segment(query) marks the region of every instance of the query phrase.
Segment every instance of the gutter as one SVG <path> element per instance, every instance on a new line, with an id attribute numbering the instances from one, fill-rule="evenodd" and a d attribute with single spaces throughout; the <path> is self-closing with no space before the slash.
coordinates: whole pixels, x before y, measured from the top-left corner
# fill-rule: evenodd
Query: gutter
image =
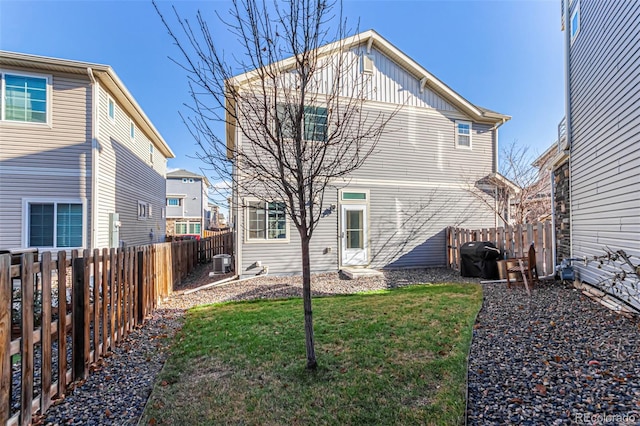
<path id="1" fill-rule="evenodd" d="M 99 144 L 97 138 L 99 131 L 99 121 L 98 117 L 99 99 L 99 85 L 95 78 L 91 67 L 87 67 L 87 73 L 91 81 L 92 91 L 92 107 L 91 130 L 91 160 L 92 164 L 91 183 L 91 222 L 90 249 L 97 247 L 98 215 L 98 195 L 97 186 L 99 170 L 99 159 L 98 150 Z"/>

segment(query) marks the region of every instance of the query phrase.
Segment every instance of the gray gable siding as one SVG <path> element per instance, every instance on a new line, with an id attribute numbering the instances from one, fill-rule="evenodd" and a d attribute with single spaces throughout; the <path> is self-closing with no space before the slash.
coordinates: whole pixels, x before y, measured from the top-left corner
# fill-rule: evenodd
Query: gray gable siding
<path id="1" fill-rule="evenodd" d="M 635 256 L 640 256 L 640 115 L 638 111 L 640 100 L 640 1 L 608 1 L 604 3 L 587 0 L 573 1 L 572 8 L 580 4 L 580 30 L 570 49 L 570 82 L 572 118 L 571 186 L 572 195 L 572 235 L 573 255 L 578 257 L 602 255 L 605 246 L 614 250 L 622 249 Z M 592 265 L 588 267 L 579 266 L 581 280 L 596 284 L 602 279 L 602 273 Z"/>
<path id="2" fill-rule="evenodd" d="M 16 123 L 0 122 L 0 197 L 2 201 L 0 209 L 0 247 L 9 248 L 23 247 L 26 236 L 22 233 L 26 225 L 23 219 L 27 213 L 23 211 L 23 199 L 85 199 L 85 245 L 89 245 L 91 224 L 91 89 L 88 77 L 66 74 L 16 69 L 16 72 L 24 71 L 36 74 L 48 75 L 52 77 L 51 107 L 52 117 L 51 126 Z M 3 67 L 7 72 L 12 68 Z"/>

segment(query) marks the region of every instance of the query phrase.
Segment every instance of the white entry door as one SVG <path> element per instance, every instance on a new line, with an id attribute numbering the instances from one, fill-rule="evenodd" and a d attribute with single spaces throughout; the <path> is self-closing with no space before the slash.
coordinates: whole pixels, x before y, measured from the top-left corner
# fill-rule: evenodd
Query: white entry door
<path id="1" fill-rule="evenodd" d="M 368 263 L 368 237 L 366 205 L 348 204 L 343 204 L 341 208 L 341 264 L 344 266 L 366 266 Z"/>

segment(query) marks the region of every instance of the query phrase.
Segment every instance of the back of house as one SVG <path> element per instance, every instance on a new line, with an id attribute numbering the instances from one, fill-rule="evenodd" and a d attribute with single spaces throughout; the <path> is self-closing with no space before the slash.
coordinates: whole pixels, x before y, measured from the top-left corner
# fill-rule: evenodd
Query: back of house
<path id="1" fill-rule="evenodd" d="M 2 81 L 2 115 L 0 119 L 0 197 L 3 201 L 0 217 L 0 249 L 33 248 L 44 250 L 114 247 L 122 245 L 140 245 L 164 240 L 165 173 L 166 159 L 174 154 L 112 69 L 108 66 L 11 52 L 0 52 L 0 77 Z"/>
<path id="2" fill-rule="evenodd" d="M 409 268 L 446 266 L 446 228 L 453 225 L 474 228 L 493 227 L 497 225 L 496 206 L 491 186 L 477 187 L 484 178 L 497 172 L 498 127 L 511 117 L 473 105 L 374 31 L 367 31 L 340 42 L 353 69 L 344 74 L 360 77 L 342 81 L 342 97 L 354 92 L 350 86 L 363 76 L 367 82 L 366 97 L 359 112 L 364 117 L 390 117 L 373 153 L 360 168 L 344 178 L 330 182 L 322 202 L 323 215 L 311 241 L 311 266 L 313 271 L 335 271 L 346 268 Z M 253 198 L 236 187 L 231 211 L 236 229 L 237 269 L 241 275 L 251 275 L 265 270 L 277 274 L 295 274 L 301 271 L 300 240 L 296 229 L 285 215 L 282 199 L 264 200 Z M 305 123 L 327 123 L 327 109 L 321 105 L 305 105 Z M 230 127 L 227 134 L 228 145 L 233 148 L 244 142 L 239 128 Z M 326 67 L 320 79 L 328 89 L 333 83 L 332 69 Z"/>

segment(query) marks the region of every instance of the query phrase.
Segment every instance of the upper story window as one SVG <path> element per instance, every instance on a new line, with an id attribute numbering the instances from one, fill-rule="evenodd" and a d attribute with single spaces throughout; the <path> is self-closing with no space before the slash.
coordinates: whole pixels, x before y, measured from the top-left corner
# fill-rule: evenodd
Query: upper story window
<path id="1" fill-rule="evenodd" d="M 154 148 L 153 144 L 150 144 L 149 147 L 149 160 L 152 165 L 154 161 Z"/>
<path id="2" fill-rule="evenodd" d="M 135 129 L 136 131 L 133 121 L 130 121 L 130 137 L 132 140 L 135 139 Z"/>
<path id="3" fill-rule="evenodd" d="M 149 203 L 142 201 L 138 201 L 138 220 L 144 220 L 148 219 L 152 217 L 152 207 L 151 203 Z"/>
<path id="4" fill-rule="evenodd" d="M 472 126 L 471 122 L 463 121 L 455 121 L 455 134 L 456 146 L 457 148 L 470 149 L 472 148 L 472 133 L 471 135 Z"/>
<path id="5" fill-rule="evenodd" d="M 571 42 L 576 38 L 580 30 L 580 3 L 581 2 L 577 1 L 573 12 L 571 16 L 570 24 Z"/>
<path id="6" fill-rule="evenodd" d="M 285 210 L 285 204 L 282 202 L 249 201 L 247 207 L 247 240 L 286 240 L 288 237 Z"/>
<path id="7" fill-rule="evenodd" d="M 167 198 L 167 206 L 180 206 L 182 203 L 182 199 L 180 198 Z"/>
<path id="8" fill-rule="evenodd" d="M 302 136 L 303 140 L 324 142 L 327 138 L 328 126 L 328 108 L 311 106 L 304 106 Z M 277 125 L 279 125 L 277 131 L 281 133 L 283 138 L 288 139 L 293 139 L 295 135 L 294 123 L 297 116 L 298 106 L 290 104 L 278 104 L 276 108 Z"/>
<path id="9" fill-rule="evenodd" d="M 27 202 L 27 215 L 26 219 L 27 229 L 27 243 L 29 247 L 75 248 L 79 248 L 83 246 L 83 204 L 80 202 L 44 202 L 34 201 L 32 202 Z"/>
<path id="10" fill-rule="evenodd" d="M 195 182 L 193 178 L 182 178 L 182 183 L 193 183 Z"/>
<path id="11" fill-rule="evenodd" d="M 109 117 L 112 121 L 115 120 L 115 103 L 113 99 L 109 98 L 108 101 L 108 115 Z"/>
<path id="12" fill-rule="evenodd" d="M 33 123 L 47 123 L 48 119 L 49 97 L 49 77 L 8 73 L 2 73 L 2 88 L 3 92 L 1 97 L 2 101 L 2 120 L 7 121 Z"/>

